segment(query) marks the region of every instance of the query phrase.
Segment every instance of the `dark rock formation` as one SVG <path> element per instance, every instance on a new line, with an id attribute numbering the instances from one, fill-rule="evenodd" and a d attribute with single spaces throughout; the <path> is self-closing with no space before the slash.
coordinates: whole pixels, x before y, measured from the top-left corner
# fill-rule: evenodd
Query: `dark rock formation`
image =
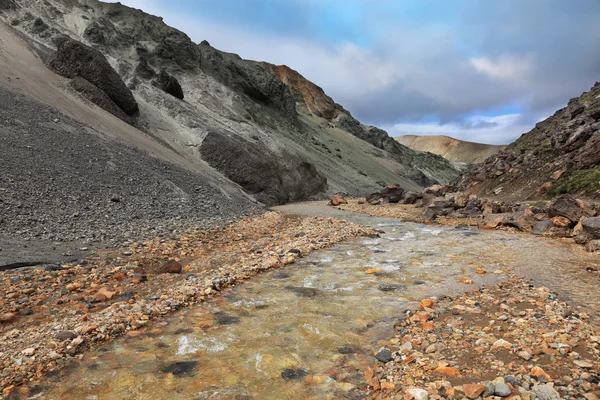
<path id="1" fill-rule="evenodd" d="M 128 115 L 135 115 L 138 111 L 138 105 L 133 95 L 124 83 L 119 75 L 110 65 L 105 57 L 101 52 L 74 40 L 64 38 L 59 44 L 56 52 L 49 61 L 49 67 L 57 73 L 68 78 L 81 77 L 100 89 L 118 106 Z"/>
<path id="2" fill-rule="evenodd" d="M 105 92 L 83 78 L 78 76 L 71 80 L 69 84 L 73 89 L 85 98 L 105 110 L 128 123 L 133 124 L 133 119 L 129 116 L 119 107 L 114 102 Z"/>
<path id="3" fill-rule="evenodd" d="M 390 203 L 398 203 L 404 199 L 405 191 L 399 185 L 395 184 L 394 185 L 390 185 L 382 189 L 380 193 L 385 200 Z"/>
<path id="4" fill-rule="evenodd" d="M 0 10 L 12 10 L 16 9 L 16 4 L 11 0 L 0 0 Z"/>
<path id="5" fill-rule="evenodd" d="M 153 81 L 153 85 L 157 87 L 167 93 L 179 99 L 184 99 L 184 94 L 182 88 L 178 80 L 174 77 L 163 70 L 161 70 L 157 78 Z"/>
<path id="6" fill-rule="evenodd" d="M 230 137 L 223 133 L 212 131 L 207 135 L 202 144 L 201 149 L 202 158 L 214 168 L 226 175 L 228 178 L 242 186 L 246 192 L 254 195 L 258 200 L 267 205 L 282 204 L 287 202 L 306 199 L 325 190 L 326 186 L 326 179 L 319 174 L 313 165 L 291 154 L 286 154 L 278 157 L 263 144 L 251 142 L 239 137 Z"/>
<path id="7" fill-rule="evenodd" d="M 589 217 L 595 215 L 595 213 L 588 205 L 572 196 L 573 195 L 561 195 L 553 200 L 548 207 L 547 212 L 550 218 L 559 216 L 568 218 L 573 224 L 577 223 L 582 217 Z"/>
<path id="8" fill-rule="evenodd" d="M 134 74 L 140 78 L 148 80 L 156 78 L 157 74 L 156 73 L 148 63 L 145 58 L 141 58 L 139 63 L 138 64 L 135 69 Z"/>

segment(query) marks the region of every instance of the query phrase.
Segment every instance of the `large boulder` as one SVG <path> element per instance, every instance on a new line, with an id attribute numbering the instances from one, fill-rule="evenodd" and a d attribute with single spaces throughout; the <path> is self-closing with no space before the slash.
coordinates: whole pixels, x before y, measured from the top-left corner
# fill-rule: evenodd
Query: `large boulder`
<path id="1" fill-rule="evenodd" d="M 405 192 L 403 188 L 396 184 L 387 186 L 380 191 L 381 196 L 389 203 L 398 203 L 404 199 Z"/>
<path id="2" fill-rule="evenodd" d="M 57 50 L 50 58 L 48 64 L 51 69 L 60 75 L 69 78 L 81 77 L 100 89 L 120 108 L 128 115 L 134 115 L 139 112 L 138 105 L 131 91 L 125 84 L 118 73 L 113 69 L 105 57 L 101 52 L 73 39 L 67 38 L 62 38 L 58 44 Z"/>
<path id="3" fill-rule="evenodd" d="M 319 174 L 314 165 L 295 155 L 287 153 L 277 154 L 260 142 L 251 142 L 240 137 L 229 136 L 225 133 L 211 130 L 205 138 L 200 148 L 201 157 L 211 166 L 244 188 L 245 191 L 255 196 L 257 200 L 267 205 L 284 204 L 291 201 L 307 200 L 312 196 L 324 191 L 327 186 L 327 180 Z"/>
<path id="4" fill-rule="evenodd" d="M 182 88 L 178 80 L 174 77 L 163 70 L 161 70 L 157 78 L 151 83 L 155 86 L 167 93 L 179 99 L 184 99 L 184 94 Z"/>
<path id="5" fill-rule="evenodd" d="M 106 111 L 123 120 L 130 124 L 133 123 L 133 118 L 129 116 L 103 91 L 96 86 L 81 77 L 76 77 L 69 82 L 70 86 L 83 97 L 100 107 Z"/>
<path id="6" fill-rule="evenodd" d="M 455 205 L 453 201 L 446 199 L 442 197 L 438 197 L 431 202 L 426 208 L 422 216 L 423 220 L 429 222 L 433 221 L 439 216 L 447 216 L 455 210 Z"/>
<path id="7" fill-rule="evenodd" d="M 595 240 L 600 239 L 600 217 L 592 217 L 585 219 L 582 223 L 582 229 L 583 233 L 587 235 L 591 240 Z"/>
<path id="8" fill-rule="evenodd" d="M 365 199 L 366 201 L 367 202 L 372 205 L 376 205 L 381 204 L 383 199 L 381 195 L 381 193 L 377 192 L 375 193 L 374 193 L 367 195 Z"/>
<path id="9" fill-rule="evenodd" d="M 564 217 L 569 219 L 574 224 L 578 222 L 583 217 L 590 217 L 596 214 L 595 213 L 590 206 L 583 202 L 568 194 L 564 194 L 555 198 L 548 207 L 547 210 L 549 217 Z"/>
<path id="10" fill-rule="evenodd" d="M 414 192 L 411 191 L 406 193 L 403 200 L 402 199 L 402 204 L 415 204 L 418 200 L 423 198 L 423 194 L 422 193 Z"/>

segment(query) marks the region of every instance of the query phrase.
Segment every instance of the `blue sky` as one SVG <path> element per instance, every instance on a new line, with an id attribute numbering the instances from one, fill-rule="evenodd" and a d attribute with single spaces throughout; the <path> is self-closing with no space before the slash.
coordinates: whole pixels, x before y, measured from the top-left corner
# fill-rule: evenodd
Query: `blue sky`
<path id="1" fill-rule="evenodd" d="M 537 121 L 548 116 L 600 80 L 600 0 L 453 0 L 169 0 L 121 0 L 123 3 L 163 17 L 167 23 L 185 32 L 195 41 L 208 40 L 215 48 L 239 54 L 245 58 L 267 61 L 292 67 L 317 84 L 363 122 L 383 127 L 391 134 L 445 134 L 462 139 L 490 143 L 508 143 L 532 128 Z"/>

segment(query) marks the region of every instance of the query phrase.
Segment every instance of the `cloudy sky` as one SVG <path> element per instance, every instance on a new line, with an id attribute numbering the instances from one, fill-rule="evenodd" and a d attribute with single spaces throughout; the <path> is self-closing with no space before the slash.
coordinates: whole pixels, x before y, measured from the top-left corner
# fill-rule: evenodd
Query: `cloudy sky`
<path id="1" fill-rule="evenodd" d="M 600 0 L 240 0 L 120 0 L 126 4 L 163 17 L 165 22 L 185 32 L 196 42 L 206 39 L 217 49 L 237 53 L 246 58 L 288 65 L 322 87 L 326 92 L 363 122 L 384 128 L 393 136 L 404 134 L 444 134 L 466 140 L 490 143 L 509 143 L 531 129 L 535 122 L 548 116 L 600 80 Z"/>

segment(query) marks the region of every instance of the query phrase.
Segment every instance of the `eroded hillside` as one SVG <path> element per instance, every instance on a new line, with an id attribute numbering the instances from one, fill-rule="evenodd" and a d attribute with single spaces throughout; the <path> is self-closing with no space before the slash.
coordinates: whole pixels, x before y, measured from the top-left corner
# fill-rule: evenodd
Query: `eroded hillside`
<path id="1" fill-rule="evenodd" d="M 492 145 L 458 140 L 447 136 L 429 136 L 405 135 L 394 138 L 400 143 L 414 150 L 430 152 L 441 156 L 454 163 L 471 164 L 476 164 L 481 163 L 489 157 L 494 155 L 507 146 Z"/>

